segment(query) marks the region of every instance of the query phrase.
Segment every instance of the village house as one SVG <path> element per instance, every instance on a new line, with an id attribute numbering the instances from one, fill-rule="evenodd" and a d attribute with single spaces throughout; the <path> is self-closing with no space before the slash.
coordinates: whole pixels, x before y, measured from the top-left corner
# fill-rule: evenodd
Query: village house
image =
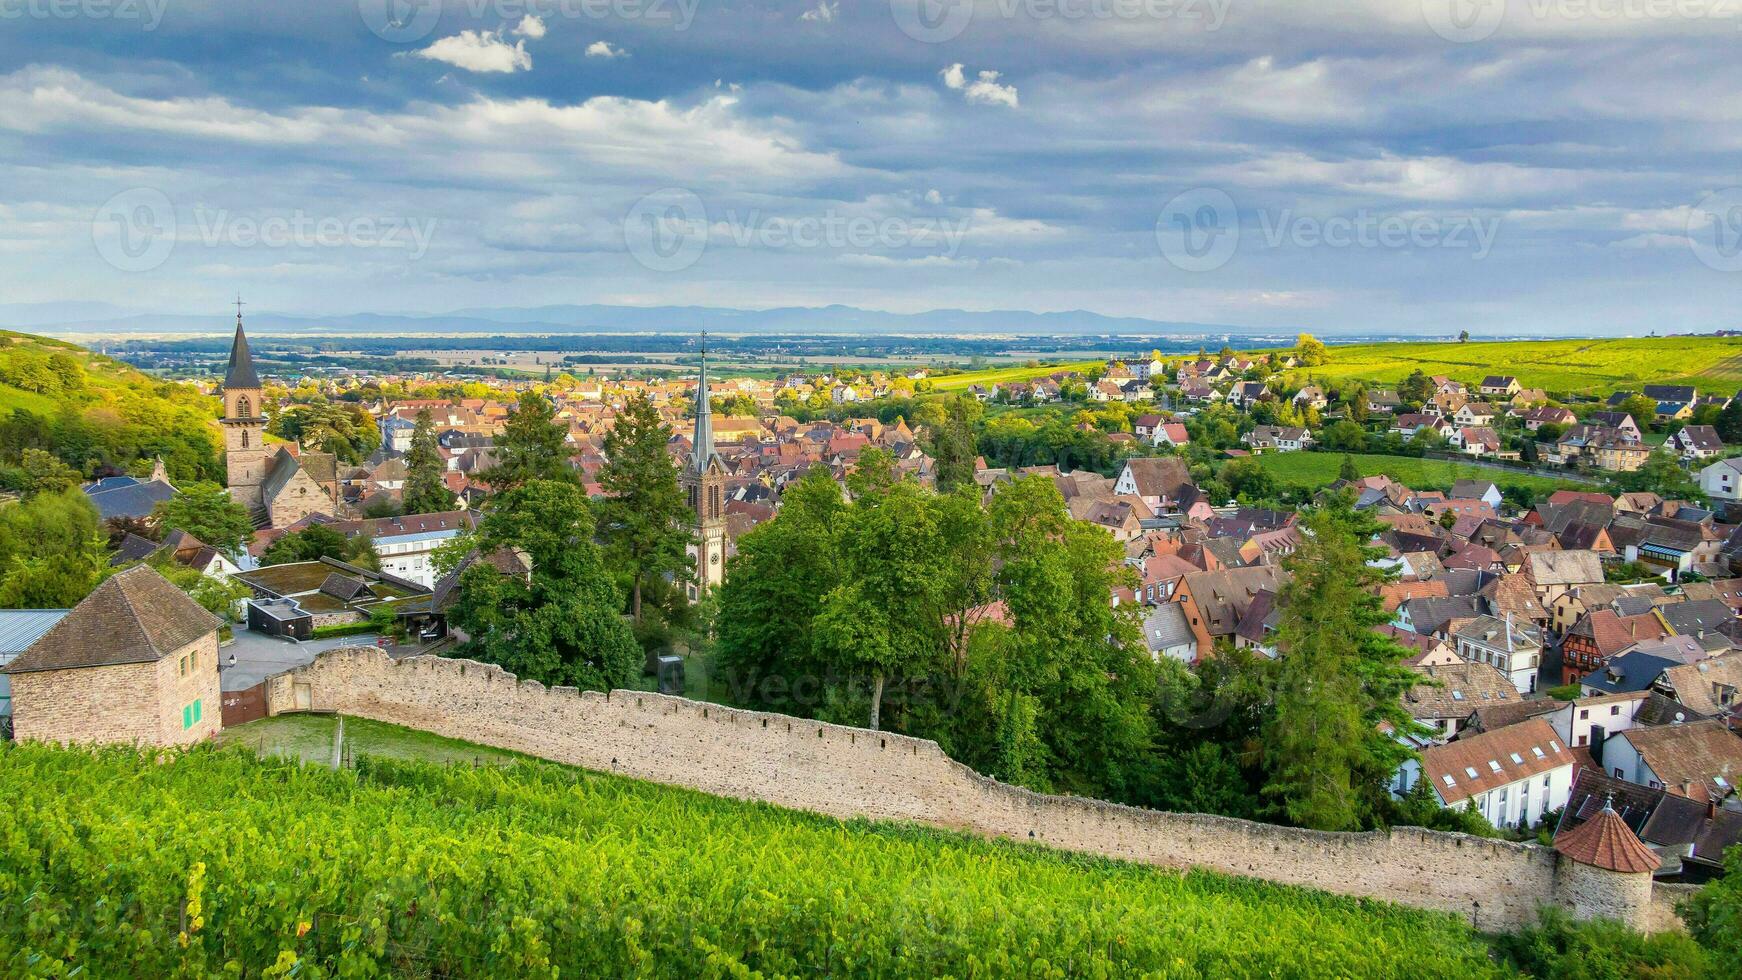
<path id="1" fill-rule="evenodd" d="M 1678 430 L 1668 441 L 1669 446 L 1676 450 L 1682 459 L 1690 461 L 1708 459 L 1722 454 L 1726 450 L 1714 427 L 1707 425 L 1687 425 Z"/>
<path id="2" fill-rule="evenodd" d="M 1300 427 L 1260 425 L 1241 436 L 1241 441 L 1251 447 L 1256 454 L 1267 451 L 1292 452 L 1310 448 L 1315 441 L 1307 429 Z"/>
<path id="3" fill-rule="evenodd" d="M 1488 615 L 1476 617 L 1452 632 L 1451 639 L 1459 656 L 1472 662 L 1489 664 L 1505 674 L 1520 694 L 1528 694 L 1536 691 L 1543 648 L 1542 639 L 1536 630 Z"/>
<path id="4" fill-rule="evenodd" d="M 1473 809 L 1498 828 L 1529 827 L 1538 824 L 1546 813 L 1561 809 L 1566 804 L 1578 763 L 1546 721 L 1537 718 L 1422 749 L 1420 762 L 1407 762 L 1394 787 L 1402 794 L 1413 787 L 1417 779 L 1426 781 L 1444 807 L 1458 809 Z"/>
<path id="5" fill-rule="evenodd" d="M 1702 493 L 1712 500 L 1732 501 L 1742 499 L 1742 457 L 1732 457 L 1715 461 L 1698 471 L 1698 482 Z"/>
<path id="6" fill-rule="evenodd" d="M 1641 727 L 1612 734 L 1602 744 L 1602 766 L 1614 777 L 1700 801 L 1721 801 L 1732 798 L 1742 777 L 1742 739 L 1717 720 L 1701 720 L 1677 724 Z"/>
<path id="7" fill-rule="evenodd" d="M 220 694 L 217 634 L 222 622 L 148 566 L 136 566 L 112 575 L 5 667 L 11 687 L 14 736 L 20 740 L 172 746 L 187 745 L 209 737 L 220 729 Z"/>
<path id="8" fill-rule="evenodd" d="M 1521 387 L 1516 377 L 1491 375 L 1484 378 L 1478 389 L 1479 394 L 1486 396 L 1498 396 L 1509 398 L 1520 391 Z"/>

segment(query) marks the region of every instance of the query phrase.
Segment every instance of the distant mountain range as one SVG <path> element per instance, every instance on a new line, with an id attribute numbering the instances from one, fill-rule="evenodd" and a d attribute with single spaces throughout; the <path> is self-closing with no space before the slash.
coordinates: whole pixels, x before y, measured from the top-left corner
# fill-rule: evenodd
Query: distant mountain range
<path id="1" fill-rule="evenodd" d="M 645 333 L 717 332 L 723 334 L 953 334 L 1062 336 L 1073 335 L 1277 335 L 1279 331 L 1216 324 L 1108 316 L 1087 311 L 1056 312 L 935 310 L 921 313 L 893 313 L 839 305 L 751 310 L 693 306 L 637 307 L 589 304 L 530 307 L 467 308 L 444 314 L 391 314 L 357 313 L 328 316 L 304 316 L 245 310 L 251 332 L 278 335 L 314 334 Z M 143 313 L 100 303 L 0 304 L 0 327 L 48 333 L 120 336 L 131 334 L 208 334 L 228 331 L 232 317 L 222 312 L 191 314 Z"/>

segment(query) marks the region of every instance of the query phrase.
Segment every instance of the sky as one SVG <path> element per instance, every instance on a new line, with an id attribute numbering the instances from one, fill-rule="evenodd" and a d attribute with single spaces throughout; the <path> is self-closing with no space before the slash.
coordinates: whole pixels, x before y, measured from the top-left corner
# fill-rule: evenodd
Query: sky
<path id="1" fill-rule="evenodd" d="M 1642 334 L 1742 327 L 1742 1 L 1728 0 L 593 0 L 0 0 L 0 304 L 106 303 L 143 312 L 219 314 L 238 292 L 254 307 L 293 314 L 397 313 L 572 303 L 761 307 L 844 304 L 905 313 L 939 308 L 1065 310 L 1331 334 Z"/>

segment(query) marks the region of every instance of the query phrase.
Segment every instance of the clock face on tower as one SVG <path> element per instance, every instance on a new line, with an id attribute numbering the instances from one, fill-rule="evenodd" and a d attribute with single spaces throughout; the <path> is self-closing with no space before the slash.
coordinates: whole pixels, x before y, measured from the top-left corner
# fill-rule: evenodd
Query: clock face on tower
<path id="1" fill-rule="evenodd" d="M 710 555 L 710 563 L 718 565 L 719 561 L 719 557 L 718 553 L 714 553 Z"/>

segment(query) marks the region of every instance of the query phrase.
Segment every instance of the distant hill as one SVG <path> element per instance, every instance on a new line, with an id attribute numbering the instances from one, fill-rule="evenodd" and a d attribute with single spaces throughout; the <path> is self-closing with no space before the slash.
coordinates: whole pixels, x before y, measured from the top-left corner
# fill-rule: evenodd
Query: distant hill
<path id="1" fill-rule="evenodd" d="M 559 305 L 555 306 L 467 308 L 444 314 L 353 313 L 328 316 L 301 316 L 264 312 L 249 314 L 250 334 L 301 334 L 559 333 L 714 332 L 725 334 L 792 333 L 865 334 L 1000 334 L 1048 336 L 1126 334 L 1149 336 L 1167 334 L 1215 337 L 1290 336 L 1285 332 L 1260 332 L 1228 325 L 1109 316 L 1081 310 L 1061 312 L 936 310 L 918 313 L 890 313 L 847 306 L 793 307 L 759 310 L 690 306 Z M 0 325 L 18 325 L 60 334 L 215 334 L 228 330 L 228 319 L 223 313 L 178 314 L 132 313 L 96 304 L 0 306 Z"/>
<path id="2" fill-rule="evenodd" d="M 124 363 L 73 344 L 33 335 L 0 330 L 0 471 L 16 464 L 24 448 L 45 449 L 88 476 L 129 468 L 162 455 L 174 480 L 212 480 L 221 478 L 216 425 L 217 401 L 189 385 L 159 381 Z"/>

